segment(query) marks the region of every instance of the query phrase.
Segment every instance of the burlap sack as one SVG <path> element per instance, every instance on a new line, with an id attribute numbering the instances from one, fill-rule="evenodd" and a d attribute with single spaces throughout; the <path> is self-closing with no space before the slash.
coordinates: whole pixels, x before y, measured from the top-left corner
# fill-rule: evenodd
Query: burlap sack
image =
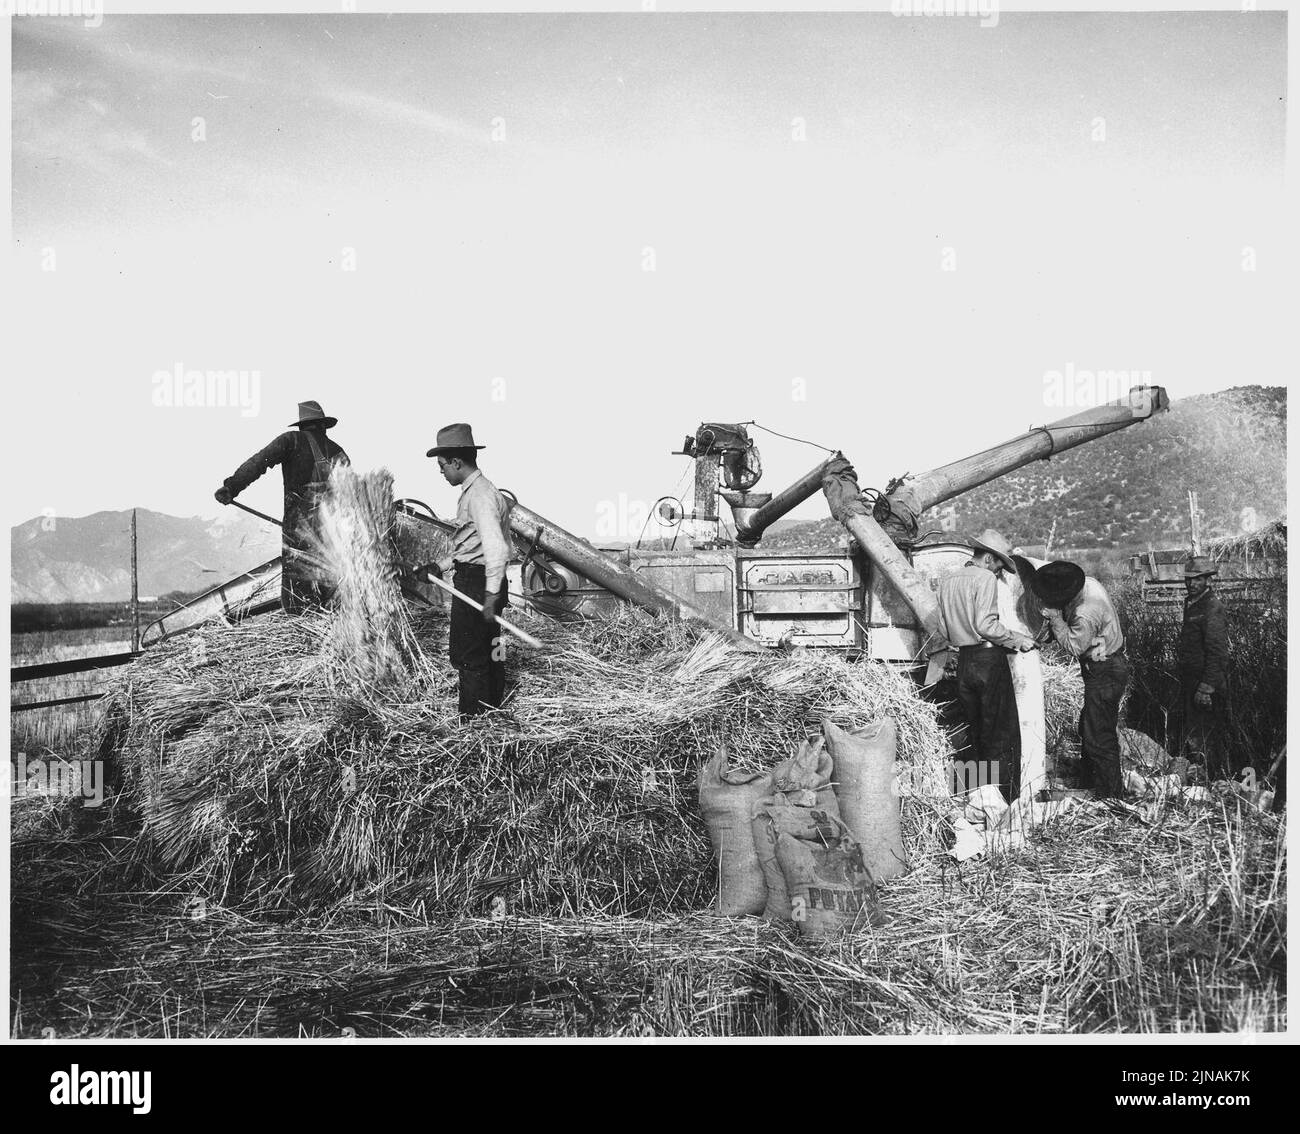
<path id="1" fill-rule="evenodd" d="M 777 764 L 772 771 L 773 791 L 784 793 L 790 802 L 807 807 L 815 806 L 837 817 L 841 814 L 832 783 L 833 763 L 822 736 L 810 740 L 805 739 L 793 755 Z"/>
<path id="2" fill-rule="evenodd" d="M 802 936 L 826 938 L 885 924 L 885 918 L 879 906 L 874 881 L 864 862 L 862 849 L 842 822 L 836 821 L 840 834 L 824 842 L 800 840 L 783 833 L 776 839 L 776 852 L 792 907 L 791 914 Z"/>
<path id="3" fill-rule="evenodd" d="M 720 748 L 715 756 L 701 768 L 698 781 L 700 807 L 709 832 L 719 876 L 718 913 L 731 916 L 762 913 L 767 902 L 767 886 L 754 844 L 751 821 L 755 803 L 771 794 L 771 776 L 764 773 L 745 773 L 728 770 L 726 751 Z"/>
<path id="4" fill-rule="evenodd" d="M 901 833 L 900 801 L 895 784 L 896 728 L 891 718 L 886 717 L 875 727 L 850 734 L 828 720 L 823 722 L 823 733 L 833 765 L 833 780 L 839 805 L 839 814 L 861 846 L 865 864 L 875 882 L 884 881 L 906 871 L 908 866 Z"/>
<path id="5" fill-rule="evenodd" d="M 752 825 L 753 842 L 765 883 L 767 894 L 762 916 L 767 920 L 791 920 L 791 903 L 784 876 L 776 855 L 777 840 L 783 833 L 797 839 L 816 840 L 837 837 L 842 826 L 838 819 L 822 808 L 802 806 L 791 801 L 790 795 L 795 793 L 776 793 L 755 803 Z"/>

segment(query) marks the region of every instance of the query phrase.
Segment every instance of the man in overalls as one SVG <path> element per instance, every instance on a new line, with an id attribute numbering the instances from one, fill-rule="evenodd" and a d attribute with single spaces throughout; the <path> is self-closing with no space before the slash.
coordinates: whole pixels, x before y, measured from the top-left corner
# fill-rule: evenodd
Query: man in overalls
<path id="1" fill-rule="evenodd" d="M 325 433 L 337 423 L 337 419 L 325 415 L 318 401 L 300 402 L 297 422 L 245 462 L 216 490 L 215 499 L 224 506 L 273 466 L 281 465 L 284 485 L 281 606 L 286 613 L 293 614 L 325 606 L 332 594 L 332 587 L 322 579 L 307 554 L 319 501 L 327 486 L 331 468 L 335 462 L 350 463 L 346 452 Z"/>

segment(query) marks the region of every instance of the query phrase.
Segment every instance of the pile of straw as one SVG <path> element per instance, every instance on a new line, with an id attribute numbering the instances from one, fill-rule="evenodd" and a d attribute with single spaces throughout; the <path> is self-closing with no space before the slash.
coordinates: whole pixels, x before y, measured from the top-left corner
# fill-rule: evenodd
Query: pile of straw
<path id="1" fill-rule="evenodd" d="M 336 587 L 335 609 L 320 615 L 208 627 L 152 649 L 124 674 L 107 699 L 97 747 L 118 769 L 117 818 L 140 825 L 136 859 L 141 869 L 190 875 L 192 885 L 240 907 L 317 906 L 362 894 L 444 915 L 500 910 L 537 915 L 650 915 L 704 908 L 713 898 L 713 864 L 694 800 L 695 771 L 721 744 L 735 767 L 765 768 L 784 758 L 827 717 L 850 730 L 890 715 L 896 723 L 908 857 L 914 861 L 939 852 L 949 804 L 945 765 L 951 747 L 936 714 L 907 675 L 886 665 L 853 663 L 827 651 L 761 656 L 739 653 L 716 635 L 626 608 L 608 622 L 568 625 L 526 616 L 545 649 L 516 656 L 507 710 L 464 724 L 458 720 L 454 674 L 446 664 L 446 618 L 439 608 L 414 613 L 400 595 L 399 547 L 411 535 L 393 527 L 391 475 L 334 469 L 312 547 L 316 567 Z M 1072 731 L 1081 695 L 1063 671 L 1049 677 L 1049 723 Z"/>
<path id="2" fill-rule="evenodd" d="M 482 913 L 499 897 L 512 913 L 641 915 L 704 908 L 713 899 L 713 865 L 693 794 L 696 770 L 721 742 L 739 766 L 767 766 L 782 758 L 827 715 L 852 729 L 888 713 L 898 724 L 900 761 L 908 768 L 905 827 L 912 856 L 936 851 L 948 740 L 907 676 L 885 666 L 855 664 L 824 653 L 766 657 L 740 654 L 716 637 L 628 608 L 610 622 L 565 626 L 516 613 L 545 644 L 543 651 L 513 655 L 507 710 L 462 725 L 457 718 L 455 673 L 446 666 L 446 620 L 436 611 L 409 617 L 424 663 L 392 687 L 341 686 L 332 679 L 332 615 L 287 619 L 277 614 L 236 626 L 215 626 L 158 646 L 129 669 L 108 698 L 99 741 L 100 754 L 117 762 L 121 786 L 116 815 L 140 822 L 139 859 L 159 869 L 192 872 L 194 884 L 226 901 L 271 905 L 321 902 L 361 893 L 388 900 L 419 901 L 430 913 Z"/>
<path id="3" fill-rule="evenodd" d="M 433 924 L 419 908 L 360 902 L 289 919 L 253 919 L 223 907 L 185 878 L 124 893 L 129 851 L 120 840 L 68 830 L 68 811 L 25 800 L 21 807 L 41 814 L 15 819 L 13 854 L 13 1035 L 28 1039 L 50 1026 L 60 1036 L 224 1037 L 387 1035 L 716 1035 L 1264 1031 L 1285 1028 L 1285 824 L 1226 800 L 1208 808 L 1164 802 L 1135 813 L 1079 808 L 1043 831 L 1028 851 L 955 867 L 935 858 L 887 886 L 889 925 L 836 942 L 801 941 L 790 926 L 699 915 L 460 918 Z"/>

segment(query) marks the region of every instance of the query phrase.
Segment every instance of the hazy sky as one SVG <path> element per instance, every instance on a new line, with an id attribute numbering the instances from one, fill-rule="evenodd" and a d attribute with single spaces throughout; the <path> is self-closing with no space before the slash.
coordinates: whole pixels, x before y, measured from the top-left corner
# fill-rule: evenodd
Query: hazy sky
<path id="1" fill-rule="evenodd" d="M 1045 404 L 1045 374 L 1068 367 L 1147 373 L 1176 397 L 1249 383 L 1282 384 L 1294 320 L 1283 299 L 1282 239 L 1287 19 L 1281 14 L 1002 15 L 994 29 L 971 19 L 879 15 L 373 16 L 107 16 L 99 29 L 66 18 L 13 20 L 13 231 L 20 302 L 6 313 L 18 374 L 8 382 L 9 521 L 140 505 L 182 515 L 218 513 L 212 490 L 313 396 L 342 421 L 335 435 L 361 467 L 388 465 L 400 490 L 449 513 L 455 498 L 424 454 L 441 423 L 472 421 L 488 475 L 540 512 L 586 536 L 620 499 L 648 502 L 678 487 L 687 462 L 670 454 L 701 420 L 752 420 L 847 451 L 868 485 L 954 458 L 1073 410 Z M 156 374 L 177 369 L 258 371 L 258 400 L 244 407 L 156 405 Z M 760 488 L 777 491 L 819 459 L 814 450 L 758 434 L 768 472 Z M 278 471 L 241 499 L 278 514 Z M 825 514 L 818 497 L 800 515 Z"/>

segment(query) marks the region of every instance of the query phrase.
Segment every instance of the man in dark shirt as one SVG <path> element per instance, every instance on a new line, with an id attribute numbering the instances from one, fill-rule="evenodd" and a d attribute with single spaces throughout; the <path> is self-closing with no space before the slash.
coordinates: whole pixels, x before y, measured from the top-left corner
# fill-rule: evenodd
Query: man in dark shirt
<path id="1" fill-rule="evenodd" d="M 326 431 L 337 424 L 337 419 L 325 415 L 318 401 L 299 403 L 299 421 L 246 461 L 216 490 L 215 499 L 225 506 L 273 466 L 281 465 L 284 485 L 281 606 L 289 614 L 324 606 L 333 592 L 307 554 L 319 501 L 327 485 L 330 470 L 335 462 L 350 463 L 345 451 L 327 436 Z"/>
<path id="2" fill-rule="evenodd" d="M 1082 753 L 1081 769 L 1084 783 L 1099 798 L 1119 798 L 1124 794 L 1118 728 L 1119 708 L 1129 677 L 1124 638 L 1115 609 L 1103 585 L 1072 562 L 1058 561 L 1046 564 L 1035 572 L 1029 586 L 1043 604 L 1042 614 L 1053 638 L 1070 656 L 1079 659 L 1084 687 L 1084 702 L 1079 724 Z"/>
<path id="3" fill-rule="evenodd" d="M 1227 699 L 1226 667 L 1228 656 L 1226 617 L 1222 602 L 1211 588 L 1211 581 L 1218 569 L 1212 561 L 1197 557 L 1189 560 L 1184 568 L 1184 580 L 1187 593 L 1177 655 L 1183 698 L 1183 730 L 1180 747 L 1185 754 L 1203 757 L 1210 779 L 1226 778 L 1229 773 L 1222 741 Z"/>

